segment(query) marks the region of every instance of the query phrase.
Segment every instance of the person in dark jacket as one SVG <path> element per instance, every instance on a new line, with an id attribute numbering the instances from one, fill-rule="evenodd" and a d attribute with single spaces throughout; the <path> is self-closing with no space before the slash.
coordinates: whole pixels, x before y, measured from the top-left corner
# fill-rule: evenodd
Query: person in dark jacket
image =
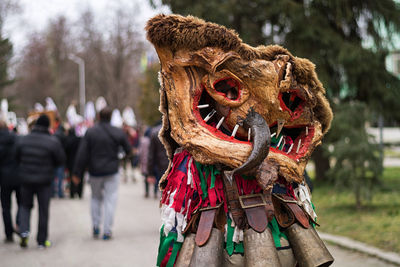
<path id="1" fill-rule="evenodd" d="M 55 178 L 53 181 L 53 197 L 55 197 L 57 193 L 59 198 L 64 198 L 64 178 L 65 166 L 61 165 L 56 167 Z M 54 136 L 57 137 L 61 144 L 65 152 L 66 144 L 66 138 L 65 129 L 61 123 L 61 120 L 57 117 L 55 121 L 57 126 Z"/>
<path id="2" fill-rule="evenodd" d="M 18 231 L 20 220 L 20 212 L 19 208 L 20 204 L 20 182 L 18 174 L 18 165 L 15 157 L 17 137 L 15 133 L 9 131 L 5 122 L 0 120 L 0 168 L 1 190 L 0 194 L 1 196 L 2 213 L 3 217 L 4 227 L 6 237 L 5 242 L 10 243 L 14 242 L 13 233 Z M 15 192 L 18 206 L 16 217 L 16 229 L 14 229 L 11 212 L 12 204 L 12 193 Z"/>
<path id="3" fill-rule="evenodd" d="M 65 148 L 67 160 L 66 161 L 66 166 L 68 170 L 69 177 L 70 183 L 70 198 L 74 198 L 76 194 L 79 198 L 82 198 L 83 186 L 83 179 L 80 179 L 79 183 L 76 186 L 76 184 L 72 182 L 72 175 L 75 161 L 79 146 L 81 139 L 81 138 L 76 135 L 76 131 L 72 126 L 68 131 L 68 135 L 66 136 L 65 143 Z"/>
<path id="4" fill-rule="evenodd" d="M 85 168 L 88 167 L 89 177 L 92 195 L 91 200 L 91 212 L 93 228 L 93 237 L 98 238 L 100 230 L 101 217 L 103 205 L 104 207 L 104 220 L 103 239 L 106 240 L 110 239 L 112 234 L 112 227 L 117 199 L 119 182 L 120 178 L 119 171 L 119 160 L 118 156 L 119 148 L 122 147 L 128 157 L 131 152 L 131 148 L 125 134 L 121 129 L 111 126 L 110 122 L 112 111 L 110 108 L 106 107 L 100 111 L 99 117 L 100 121 L 93 127 L 88 129 L 80 144 L 74 167 L 73 175 L 73 181 L 76 183 L 82 179 Z"/>
<path id="5" fill-rule="evenodd" d="M 38 119 L 33 128 L 31 133 L 26 136 L 22 137 L 17 146 L 16 157 L 19 164 L 19 171 L 22 183 L 21 192 L 22 205 L 21 210 L 20 235 L 21 239 L 20 243 L 21 247 L 27 247 L 30 230 L 30 215 L 33 204 L 33 195 L 37 196 L 39 211 L 39 216 L 37 240 L 40 249 L 50 246 L 50 242 L 47 238 L 48 234 L 49 205 L 52 192 L 52 180 L 53 182 L 56 167 L 64 164 L 65 160 L 65 153 L 59 140 L 55 137 L 50 135 L 48 128 L 50 124 L 49 119 L 46 115 L 41 115 Z"/>
<path id="6" fill-rule="evenodd" d="M 160 123 L 152 129 L 150 138 L 150 142 L 148 156 L 147 168 L 148 180 L 152 182 L 156 185 L 154 189 L 154 198 L 157 198 L 158 186 L 159 181 L 162 176 L 167 169 L 169 162 L 166 151 L 158 136 L 159 132 L 161 128 L 162 124 Z"/>

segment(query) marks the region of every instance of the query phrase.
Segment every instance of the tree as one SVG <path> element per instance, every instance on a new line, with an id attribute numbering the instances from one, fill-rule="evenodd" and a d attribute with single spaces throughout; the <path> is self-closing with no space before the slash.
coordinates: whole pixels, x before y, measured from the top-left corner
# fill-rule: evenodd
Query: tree
<path id="1" fill-rule="evenodd" d="M 85 61 L 87 72 L 86 71 L 87 78 L 88 98 L 95 98 L 101 95 L 105 97 L 111 106 L 122 108 L 128 105 L 135 105 L 138 97 L 139 87 L 138 83 L 140 72 L 140 57 L 144 50 L 142 39 L 137 29 L 136 23 L 130 15 L 128 11 L 120 7 L 114 11 L 111 25 L 104 25 L 100 28 L 93 13 L 90 9 L 82 13 L 79 23 L 81 27 L 77 36 L 79 47 L 79 54 Z"/>
<path id="2" fill-rule="evenodd" d="M 4 38 L 0 35 L 0 98 L 4 97 L 3 94 L 3 90 L 4 88 L 12 83 L 12 81 L 9 77 L 8 72 L 9 63 L 12 55 L 12 45 L 8 39 Z"/>
<path id="3" fill-rule="evenodd" d="M 16 68 L 17 77 L 18 79 L 14 86 L 17 93 L 21 113 L 25 113 L 31 109 L 35 102 L 42 102 L 48 96 L 52 97 L 57 105 L 61 115 L 65 114 L 65 110 L 70 103 L 78 99 L 78 65 L 69 59 L 69 55 L 73 54 L 82 58 L 85 62 L 86 100 L 94 100 L 101 96 L 105 97 L 110 106 L 121 109 L 136 103 L 139 93 L 140 57 L 143 51 L 143 43 L 134 21 L 127 11 L 117 7 L 111 18 L 112 24 L 100 23 L 91 10 L 87 10 L 82 13 L 81 17 L 76 23 L 72 23 L 62 16 L 57 17 L 49 22 L 45 31 L 32 33 Z"/>
<path id="4" fill-rule="evenodd" d="M 160 103 L 159 90 L 160 87 L 158 79 L 158 72 L 160 69 L 160 65 L 157 63 L 153 63 L 148 66 L 145 70 L 142 77 L 143 77 L 140 82 L 141 90 L 138 107 L 139 109 L 139 114 L 145 124 L 150 125 L 154 125 L 161 117 L 161 113 L 158 111 L 159 101 Z"/>
<path id="5" fill-rule="evenodd" d="M 170 6 L 172 12 L 185 15 L 191 14 L 235 29 L 244 41 L 252 45 L 275 43 L 280 44 L 289 49 L 296 56 L 308 58 L 316 64 L 319 77 L 325 87 L 334 111 L 343 103 L 358 101 L 365 103 L 367 108 L 379 114 L 384 114 L 386 118 L 400 119 L 400 113 L 392 111 L 400 109 L 400 80 L 387 71 L 385 67 L 385 59 L 393 42 L 393 37 L 400 32 L 400 6 L 398 2 L 391 0 L 356 0 L 352 1 L 342 0 L 331 1 L 323 0 L 283 0 L 279 1 L 265 0 L 186 1 L 182 0 L 162 0 L 163 4 Z M 318 179 L 325 180 L 325 173 L 330 166 L 326 151 L 326 144 L 316 150 L 313 158 L 316 164 L 316 175 Z"/>
<path id="6" fill-rule="evenodd" d="M 356 101 L 344 104 L 339 107 L 334 118 L 332 130 L 331 134 L 337 136 L 342 136 L 331 143 L 333 148 L 332 154 L 336 160 L 334 167 L 328 172 L 329 176 L 336 185 L 350 187 L 354 192 L 356 207 L 361 208 L 364 200 L 370 201 L 372 197 L 372 190 L 375 184 L 378 184 L 378 177 L 382 174 L 383 168 L 380 158 L 379 149 L 379 145 L 369 142 L 373 137 L 367 133 L 365 126 L 368 115 L 368 110 L 364 103 Z M 358 114 L 358 116 L 349 116 L 349 114 Z"/>
<path id="7" fill-rule="evenodd" d="M 13 54 L 13 48 L 12 44 L 9 39 L 4 37 L 3 29 L 4 23 L 8 14 L 17 11 L 19 8 L 17 1 L 11 0 L 2 0 L 0 3 L 0 98 L 4 97 L 3 92 L 4 88 L 12 83 L 14 79 L 10 79 L 8 72 L 10 61 Z"/>

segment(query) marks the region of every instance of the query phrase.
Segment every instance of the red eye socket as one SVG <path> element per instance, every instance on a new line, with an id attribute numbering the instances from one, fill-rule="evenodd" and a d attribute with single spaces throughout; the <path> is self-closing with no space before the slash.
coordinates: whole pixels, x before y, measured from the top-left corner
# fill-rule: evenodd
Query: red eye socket
<path id="1" fill-rule="evenodd" d="M 292 115 L 292 119 L 295 119 L 299 117 L 303 111 L 304 101 L 301 97 L 299 97 L 296 91 L 291 91 L 287 92 L 284 92 L 279 94 L 279 98 L 281 103 L 281 107 L 285 110 L 290 111 L 288 112 Z"/>
<path id="2" fill-rule="evenodd" d="M 215 90 L 219 93 L 223 95 L 227 98 L 231 100 L 237 100 L 239 97 L 240 87 L 240 83 L 234 79 L 232 78 L 223 78 L 223 79 L 216 81 L 213 86 Z"/>

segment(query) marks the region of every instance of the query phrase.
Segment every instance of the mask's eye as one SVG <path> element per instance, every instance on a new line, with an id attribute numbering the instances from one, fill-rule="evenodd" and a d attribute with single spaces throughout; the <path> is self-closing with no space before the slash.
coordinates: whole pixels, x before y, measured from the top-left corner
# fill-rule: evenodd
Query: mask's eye
<path id="1" fill-rule="evenodd" d="M 217 81 L 213 84 L 214 89 L 220 94 L 227 98 L 231 100 L 237 100 L 239 97 L 240 87 L 240 83 L 234 79 L 232 78 L 224 78 Z"/>
<path id="2" fill-rule="evenodd" d="M 295 91 L 288 91 L 290 92 L 286 92 L 280 93 L 279 97 L 281 102 L 281 107 L 285 110 L 289 111 L 289 113 L 293 116 L 291 117 L 296 117 L 296 118 L 300 116 L 304 105 L 304 100 L 298 96 L 297 92 Z"/>

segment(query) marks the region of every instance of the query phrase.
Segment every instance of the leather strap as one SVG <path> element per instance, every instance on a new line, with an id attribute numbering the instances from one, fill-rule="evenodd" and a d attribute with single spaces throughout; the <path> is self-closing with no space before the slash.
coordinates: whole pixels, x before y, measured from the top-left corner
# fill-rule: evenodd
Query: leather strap
<path id="1" fill-rule="evenodd" d="M 197 226 L 199 215 L 199 214 L 197 211 L 193 213 L 189 221 L 189 222 L 186 227 L 183 231 L 182 233 L 184 234 L 189 233 L 196 233 Z"/>
<path id="2" fill-rule="evenodd" d="M 263 194 L 251 194 L 239 196 L 240 203 L 246 214 L 248 225 L 254 230 L 260 233 L 264 232 L 268 224 L 268 220 L 267 215 L 265 209 L 266 203 Z"/>
<path id="3" fill-rule="evenodd" d="M 309 216 L 306 215 L 302 208 L 298 205 L 296 200 L 292 197 L 284 194 L 273 194 L 272 200 L 274 205 L 275 211 L 276 216 L 277 220 L 281 227 L 288 227 L 293 224 L 296 220 L 305 228 L 310 228 L 309 220 Z"/>
<path id="4" fill-rule="evenodd" d="M 213 225 L 216 212 L 216 209 L 208 209 L 210 210 L 205 210 L 201 212 L 200 219 L 198 226 L 196 235 L 195 240 L 196 243 L 199 247 L 205 245 L 208 240 L 210 236 Z"/>
<path id="5" fill-rule="evenodd" d="M 246 225 L 245 215 L 243 210 L 241 207 L 239 199 L 238 191 L 236 183 L 234 179 L 230 182 L 228 177 L 226 173 L 224 171 L 223 174 L 223 179 L 225 194 L 226 199 L 229 211 L 231 212 L 233 220 L 235 223 L 239 228 L 240 229 L 244 229 Z"/>

